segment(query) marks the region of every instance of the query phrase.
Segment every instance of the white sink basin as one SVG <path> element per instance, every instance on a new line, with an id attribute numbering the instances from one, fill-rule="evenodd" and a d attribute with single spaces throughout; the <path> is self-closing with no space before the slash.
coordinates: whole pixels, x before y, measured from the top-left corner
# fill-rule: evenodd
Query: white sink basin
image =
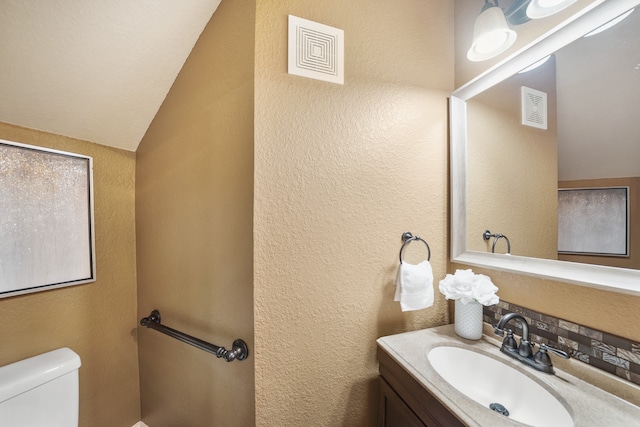
<path id="1" fill-rule="evenodd" d="M 508 418 L 535 427 L 573 427 L 574 423 L 570 414 L 560 401 L 551 393 L 535 381 L 512 367 L 487 355 L 459 347 L 449 346 L 441 346 L 430 349 L 427 355 L 429 361 L 437 373 L 455 388 L 473 400 L 487 408 L 492 404 L 499 404 L 509 412 Z"/>

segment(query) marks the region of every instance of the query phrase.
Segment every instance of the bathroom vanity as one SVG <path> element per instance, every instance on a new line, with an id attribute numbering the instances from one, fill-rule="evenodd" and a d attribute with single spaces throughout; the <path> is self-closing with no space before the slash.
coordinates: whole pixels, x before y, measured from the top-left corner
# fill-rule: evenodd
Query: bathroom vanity
<path id="1" fill-rule="evenodd" d="M 411 427 L 464 426 L 465 424 L 458 419 L 432 394 L 424 387 L 387 352 L 382 347 L 378 347 L 378 355 L 380 376 L 379 381 L 380 392 L 379 401 L 378 427 L 399 427 L 404 426 Z"/>
<path id="2" fill-rule="evenodd" d="M 428 355 L 432 349 L 446 347 L 468 351 L 503 367 L 504 372 L 514 371 L 527 382 L 531 382 L 551 398 L 568 416 L 563 425 L 586 427 L 617 426 L 640 427 L 640 408 L 618 396 L 640 396 L 640 387 L 587 366 L 577 360 L 561 360 L 555 357 L 556 371 L 554 375 L 536 371 L 502 354 L 499 349 L 500 342 L 487 335 L 477 341 L 464 340 L 456 336 L 452 324 L 380 338 L 377 342 L 380 378 L 380 392 L 378 427 L 410 426 L 447 427 L 468 426 L 481 427 L 486 426 L 559 425 L 542 419 L 549 409 L 529 392 L 522 393 L 519 384 L 506 380 L 504 374 L 486 375 L 479 383 L 473 376 L 474 371 L 486 373 L 487 369 L 479 365 L 470 366 L 467 384 L 471 384 L 483 393 L 497 391 L 516 399 L 507 406 L 512 412 L 510 417 L 499 413 L 459 390 L 455 385 L 436 372 Z M 468 369 L 469 362 L 452 357 L 451 364 L 465 364 Z"/>

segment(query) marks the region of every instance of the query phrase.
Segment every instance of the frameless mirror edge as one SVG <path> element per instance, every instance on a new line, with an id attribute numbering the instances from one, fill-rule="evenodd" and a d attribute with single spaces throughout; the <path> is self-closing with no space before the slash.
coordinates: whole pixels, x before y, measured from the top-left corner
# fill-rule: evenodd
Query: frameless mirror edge
<path id="1" fill-rule="evenodd" d="M 550 54 L 611 20 L 638 4 L 638 0 L 601 0 L 571 18 L 452 93 L 450 99 L 450 137 L 451 241 L 451 262 L 461 264 L 526 275 L 549 280 L 553 280 L 621 293 L 640 296 L 640 270 L 636 270 L 544 259 L 477 252 L 468 250 L 466 244 L 467 228 L 466 151 L 467 137 L 466 128 L 467 118 L 466 101 L 514 74 L 530 64 Z"/>

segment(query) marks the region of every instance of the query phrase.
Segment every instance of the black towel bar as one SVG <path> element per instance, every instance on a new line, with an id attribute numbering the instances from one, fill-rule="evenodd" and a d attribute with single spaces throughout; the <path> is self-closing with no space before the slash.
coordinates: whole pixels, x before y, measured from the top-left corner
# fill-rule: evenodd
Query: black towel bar
<path id="1" fill-rule="evenodd" d="M 245 360 L 248 356 L 248 346 L 241 338 L 234 341 L 231 350 L 227 350 L 223 347 L 218 346 L 194 337 L 161 324 L 161 318 L 158 310 L 153 310 L 149 316 L 141 319 L 140 324 L 148 328 L 154 329 L 167 335 L 198 348 L 207 352 L 214 354 L 219 358 L 223 358 L 228 362 L 235 360 Z"/>

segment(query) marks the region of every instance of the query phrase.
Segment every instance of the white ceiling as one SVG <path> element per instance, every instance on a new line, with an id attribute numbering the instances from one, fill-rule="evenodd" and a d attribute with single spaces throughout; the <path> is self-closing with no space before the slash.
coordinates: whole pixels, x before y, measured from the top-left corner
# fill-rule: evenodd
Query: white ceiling
<path id="1" fill-rule="evenodd" d="M 136 149 L 202 31 L 219 5 L 220 0 L 0 0 L 0 122 L 8 123 L 132 151 Z"/>

